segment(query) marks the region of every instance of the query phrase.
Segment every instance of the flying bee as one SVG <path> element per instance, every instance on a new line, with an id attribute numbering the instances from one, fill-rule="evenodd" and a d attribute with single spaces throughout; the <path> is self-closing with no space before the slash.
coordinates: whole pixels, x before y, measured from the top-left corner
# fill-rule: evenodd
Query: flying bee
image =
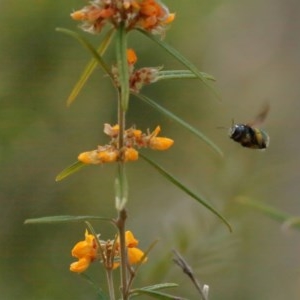
<path id="1" fill-rule="evenodd" d="M 265 149 L 268 147 L 270 139 L 268 135 L 265 131 L 261 129 L 256 127 L 264 121 L 269 111 L 270 107 L 267 103 L 253 121 L 246 124 L 232 124 L 232 126 L 229 130 L 229 137 L 235 141 L 239 143 L 244 147 L 255 149 Z"/>

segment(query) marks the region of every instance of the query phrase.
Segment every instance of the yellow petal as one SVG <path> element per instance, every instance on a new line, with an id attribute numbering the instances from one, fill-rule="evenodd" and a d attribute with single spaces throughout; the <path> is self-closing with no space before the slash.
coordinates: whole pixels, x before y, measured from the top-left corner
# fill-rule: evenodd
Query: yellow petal
<path id="1" fill-rule="evenodd" d="M 138 151 L 133 148 L 127 148 L 125 151 L 125 161 L 134 161 L 138 159 L 139 155 Z"/>
<path id="2" fill-rule="evenodd" d="M 79 154 L 78 159 L 81 162 L 87 164 L 100 164 L 101 162 L 98 157 L 98 152 L 97 150 L 94 150 L 85 152 Z"/>
<path id="3" fill-rule="evenodd" d="M 78 259 L 84 258 L 95 259 L 97 252 L 97 246 L 93 235 L 89 234 L 86 230 L 85 235 L 85 240 L 77 243 L 76 244 L 73 248 L 71 252 L 73 257 L 80 258 Z"/>
<path id="4" fill-rule="evenodd" d="M 99 151 L 97 155 L 98 159 L 103 163 L 114 162 L 117 160 L 118 156 L 118 151 L 116 150 L 106 150 L 102 151 Z"/>
<path id="5" fill-rule="evenodd" d="M 174 21 L 175 17 L 175 13 L 170 13 L 166 20 L 165 19 L 164 24 L 168 24 Z"/>
<path id="6" fill-rule="evenodd" d="M 140 262 L 144 256 L 144 252 L 141 250 L 137 248 L 128 248 L 128 260 L 130 264 L 135 264 Z M 145 262 L 146 262 L 147 258 L 146 258 L 142 261 Z"/>
<path id="7" fill-rule="evenodd" d="M 135 238 L 131 231 L 126 231 L 125 234 L 126 246 L 130 248 L 131 247 L 136 247 L 138 244 L 138 240 L 136 239 Z"/>
<path id="8" fill-rule="evenodd" d="M 156 137 L 159 133 L 161 130 L 160 126 L 158 125 L 151 134 L 151 137 Z"/>
<path id="9" fill-rule="evenodd" d="M 90 264 L 91 260 L 88 258 L 85 257 L 78 260 L 78 261 L 71 264 L 70 267 L 70 271 L 79 273 L 83 272 L 87 269 Z"/>
<path id="10" fill-rule="evenodd" d="M 86 15 L 83 11 L 79 10 L 77 11 L 76 11 L 70 14 L 71 18 L 74 20 L 78 21 L 82 21 L 86 19 Z"/>
<path id="11" fill-rule="evenodd" d="M 162 137 L 153 137 L 155 138 L 151 138 L 149 143 L 149 147 L 155 150 L 166 150 L 172 146 L 174 142 L 173 140 L 168 138 Z"/>

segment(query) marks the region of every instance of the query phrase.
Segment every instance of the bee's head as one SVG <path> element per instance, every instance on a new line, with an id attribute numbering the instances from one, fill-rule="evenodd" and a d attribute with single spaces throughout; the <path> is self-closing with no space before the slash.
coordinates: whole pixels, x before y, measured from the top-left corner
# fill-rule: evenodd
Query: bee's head
<path id="1" fill-rule="evenodd" d="M 243 124 L 232 124 L 231 128 L 230 128 L 228 133 L 230 138 L 235 139 L 233 140 L 237 139 L 245 133 L 245 128 L 247 127 Z"/>

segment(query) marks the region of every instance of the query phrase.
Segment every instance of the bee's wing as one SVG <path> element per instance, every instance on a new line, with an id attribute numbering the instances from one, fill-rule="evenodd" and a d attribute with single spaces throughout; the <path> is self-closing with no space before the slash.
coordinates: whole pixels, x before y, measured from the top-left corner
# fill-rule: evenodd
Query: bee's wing
<path id="1" fill-rule="evenodd" d="M 266 103 L 262 108 L 260 112 L 255 118 L 253 121 L 247 123 L 247 125 L 252 127 L 253 126 L 257 126 L 264 122 L 264 121 L 267 116 L 270 109 L 270 107 L 269 103 Z"/>

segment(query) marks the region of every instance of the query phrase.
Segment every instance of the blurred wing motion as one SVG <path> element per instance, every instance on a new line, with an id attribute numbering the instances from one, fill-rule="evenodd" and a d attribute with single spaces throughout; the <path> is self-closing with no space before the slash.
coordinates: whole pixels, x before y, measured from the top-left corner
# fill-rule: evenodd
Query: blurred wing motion
<path id="1" fill-rule="evenodd" d="M 249 127 L 257 126 L 261 125 L 265 120 L 270 110 L 270 106 L 269 103 L 266 103 L 261 109 L 259 114 L 255 117 L 255 119 L 250 122 L 249 122 L 245 125 L 251 126 Z"/>

